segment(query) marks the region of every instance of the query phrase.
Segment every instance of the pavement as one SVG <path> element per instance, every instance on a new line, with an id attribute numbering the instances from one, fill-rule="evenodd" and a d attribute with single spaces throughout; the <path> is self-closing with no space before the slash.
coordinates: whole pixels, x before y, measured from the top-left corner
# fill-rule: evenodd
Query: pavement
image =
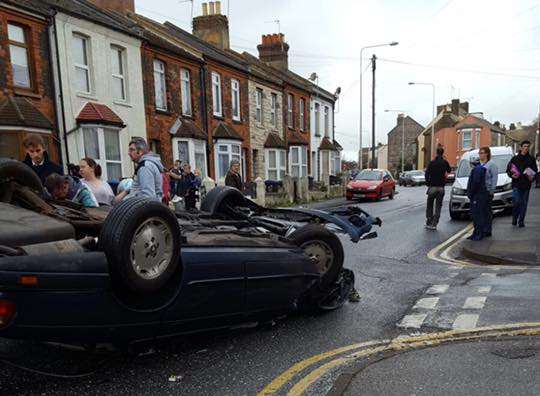
<path id="1" fill-rule="evenodd" d="M 475 394 L 475 386 L 481 390 L 491 389 L 491 381 L 503 391 L 516 390 L 513 394 L 539 394 L 537 387 L 540 382 L 537 357 L 530 354 L 539 346 L 536 337 L 526 344 L 523 337 L 464 343 L 455 340 L 456 331 L 475 331 L 481 327 L 513 326 L 520 323 L 540 322 L 540 267 L 510 268 L 468 266 L 431 258 L 429 254 L 467 230 L 469 221 L 450 221 L 447 209 L 449 194 L 447 189 L 442 216 L 437 231 L 425 230 L 425 187 L 398 187 L 399 194 L 392 200 L 360 202 L 361 208 L 383 219 L 378 238 L 354 243 L 342 236 L 346 267 L 354 271 L 361 300 L 357 303 L 348 303 L 341 309 L 323 314 L 315 313 L 292 315 L 270 326 L 180 336 L 161 343 L 151 343 L 137 355 L 123 356 L 115 353 L 78 351 L 52 345 L 23 341 L 0 339 L 0 394 L 13 395 L 84 395 L 256 395 L 318 395 L 328 393 L 343 373 L 351 368 L 347 363 L 364 364 L 356 357 L 366 351 L 358 348 L 368 345 L 372 349 L 389 341 L 410 337 L 416 343 L 419 338 L 449 333 L 448 343 L 430 348 L 412 349 L 406 353 L 395 354 L 401 347 L 393 348 L 391 355 L 352 377 L 348 394 Z M 317 208 L 325 209 L 356 204 L 339 199 L 315 204 Z M 507 384 L 502 384 L 502 375 L 496 376 L 498 367 L 508 371 Z M 502 358 L 493 352 L 505 350 L 516 359 Z M 341 357 L 344 351 L 355 352 L 353 361 Z M 500 341 L 500 348 L 488 349 Z M 384 356 L 372 355 L 375 361 Z"/>
<path id="2" fill-rule="evenodd" d="M 461 245 L 462 253 L 467 258 L 490 264 L 503 265 L 523 265 L 540 266 L 540 222 L 540 189 L 532 189 L 530 194 L 527 214 L 525 220 L 526 227 L 522 228 L 515 227 L 511 225 L 512 216 L 496 217 L 494 220 L 492 237 L 477 241 L 464 240 Z"/>

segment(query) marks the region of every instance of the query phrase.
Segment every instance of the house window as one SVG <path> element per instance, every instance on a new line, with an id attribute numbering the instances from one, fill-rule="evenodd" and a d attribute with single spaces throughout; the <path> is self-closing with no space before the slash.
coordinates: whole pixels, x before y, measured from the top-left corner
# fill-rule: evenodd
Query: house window
<path id="1" fill-rule="evenodd" d="M 332 168 L 331 173 L 332 175 L 336 175 L 341 172 L 341 157 L 339 152 L 332 152 Z"/>
<path id="2" fill-rule="evenodd" d="M 291 146 L 290 149 L 290 159 L 289 157 L 290 165 L 290 173 L 292 177 L 302 177 L 307 176 L 307 148 L 304 146 Z"/>
<path id="3" fill-rule="evenodd" d="M 472 148 L 472 130 L 470 129 L 464 129 L 460 132 L 462 132 L 462 149 L 464 150 L 468 150 Z"/>
<path id="4" fill-rule="evenodd" d="M 293 111 L 293 96 L 292 94 L 288 94 L 287 99 L 287 124 L 289 128 L 294 128 Z"/>
<path id="5" fill-rule="evenodd" d="M 176 151 L 173 152 L 173 157 L 175 161 L 178 160 L 182 163 L 189 163 L 193 171 L 197 168 L 200 172 L 203 179 L 207 175 L 206 158 L 206 145 L 205 141 L 194 139 L 187 139 L 173 138 L 173 147 L 176 147 Z"/>
<path id="6" fill-rule="evenodd" d="M 480 141 L 481 135 L 480 130 L 475 130 L 474 133 L 476 140 L 475 148 L 480 148 Z"/>
<path id="7" fill-rule="evenodd" d="M 73 37 L 73 55 L 75 71 L 75 86 L 78 92 L 89 93 L 91 92 L 90 77 L 90 71 L 88 51 L 89 47 L 89 41 L 86 37 L 76 34 Z"/>
<path id="8" fill-rule="evenodd" d="M 320 105 L 319 103 L 315 103 L 314 107 L 315 117 L 315 136 L 319 137 L 321 136 L 320 131 Z"/>
<path id="9" fill-rule="evenodd" d="M 270 122 L 273 127 L 277 127 L 277 94 L 273 93 L 271 95 L 271 99 L 270 118 Z"/>
<path id="10" fill-rule="evenodd" d="M 211 77 L 212 81 L 212 90 L 213 108 L 213 112 L 214 116 L 222 117 L 222 108 L 221 85 L 221 78 L 219 74 L 213 72 Z"/>
<path id="11" fill-rule="evenodd" d="M 304 131 L 305 129 L 305 101 L 304 99 L 300 99 L 299 104 L 299 108 L 300 126 L 300 130 Z"/>
<path id="12" fill-rule="evenodd" d="M 284 178 L 286 171 L 286 154 L 285 150 L 273 149 L 266 149 L 266 180 L 280 181 Z"/>
<path id="13" fill-rule="evenodd" d="M 232 99 L 231 97 L 232 109 L 232 119 L 238 121 L 240 121 L 241 117 L 240 116 L 240 85 L 238 81 L 239 80 L 232 79 L 231 82 L 231 91 Z"/>
<path id="14" fill-rule="evenodd" d="M 186 69 L 180 69 L 181 85 L 182 112 L 183 115 L 192 116 L 191 96 L 190 75 L 190 71 Z"/>
<path id="15" fill-rule="evenodd" d="M 156 109 L 166 111 L 167 109 L 167 89 L 166 85 L 165 64 L 161 61 L 156 59 L 153 61 L 154 75 L 155 103 Z"/>
<path id="16" fill-rule="evenodd" d="M 262 108 L 263 93 L 262 89 L 258 88 L 256 90 L 256 110 L 255 117 L 257 122 L 262 124 L 263 115 Z"/>
<path id="17" fill-rule="evenodd" d="M 82 127 L 82 136 L 84 152 L 84 157 L 90 157 L 100 164 L 103 170 L 103 178 L 106 180 L 120 180 L 122 177 L 122 167 L 121 152 L 119 134 L 119 129 L 115 128 L 97 127 Z"/>
<path id="18" fill-rule="evenodd" d="M 12 24 L 8 24 L 8 34 L 10 58 L 13 72 L 13 82 L 14 86 L 24 88 L 31 88 L 32 85 L 29 62 L 29 55 L 26 32 L 24 28 L 20 26 Z"/>
<path id="19" fill-rule="evenodd" d="M 125 51 L 123 48 L 112 45 L 111 48 L 112 70 L 113 94 L 113 98 L 119 100 L 126 100 L 126 94 L 125 75 L 124 71 L 125 65 Z"/>
<path id="20" fill-rule="evenodd" d="M 235 160 L 241 162 L 241 150 L 240 143 L 236 142 L 218 141 L 216 145 L 217 159 L 217 168 L 216 172 L 218 176 L 218 179 L 226 176 L 230 166 L 230 161 Z"/>
<path id="21" fill-rule="evenodd" d="M 329 126 L 330 128 L 329 121 L 329 108 L 328 106 L 324 106 L 324 133 L 326 137 L 330 137 L 329 132 Z"/>
<path id="22" fill-rule="evenodd" d="M 330 173 L 329 165 L 330 157 L 330 152 L 327 150 L 322 150 L 321 153 L 321 171 L 322 175 L 329 175 Z"/>

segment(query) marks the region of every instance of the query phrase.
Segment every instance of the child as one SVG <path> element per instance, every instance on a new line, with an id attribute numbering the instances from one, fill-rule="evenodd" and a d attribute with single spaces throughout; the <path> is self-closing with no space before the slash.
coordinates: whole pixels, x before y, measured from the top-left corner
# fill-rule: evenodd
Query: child
<path id="1" fill-rule="evenodd" d="M 95 197 L 88 187 L 75 177 L 67 176 L 63 176 L 53 173 L 47 177 L 45 181 L 45 186 L 52 198 L 56 200 L 68 200 L 82 205 L 85 207 L 99 207 L 98 203 Z"/>

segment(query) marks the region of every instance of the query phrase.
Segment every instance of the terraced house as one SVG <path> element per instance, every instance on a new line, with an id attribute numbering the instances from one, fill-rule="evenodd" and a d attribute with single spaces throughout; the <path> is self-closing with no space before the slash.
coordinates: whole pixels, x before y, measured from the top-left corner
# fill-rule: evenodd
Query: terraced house
<path id="1" fill-rule="evenodd" d="M 59 157 L 60 141 L 56 131 L 55 96 L 50 59 L 51 52 L 48 37 L 48 8 L 39 2 L 23 0 L 3 1 L 0 6 L 0 156 L 22 160 L 25 154 L 22 141 L 30 133 L 38 133 L 43 137 L 52 161 L 58 161 Z"/>

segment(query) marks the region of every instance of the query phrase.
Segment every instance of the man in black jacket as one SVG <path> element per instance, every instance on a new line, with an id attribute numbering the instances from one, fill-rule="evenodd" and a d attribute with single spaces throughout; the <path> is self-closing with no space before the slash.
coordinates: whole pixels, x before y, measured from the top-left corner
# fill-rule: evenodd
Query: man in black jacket
<path id="1" fill-rule="evenodd" d="M 230 163 L 230 167 L 229 171 L 226 176 L 225 181 L 225 185 L 236 188 L 241 191 L 243 191 L 243 185 L 242 178 L 240 174 L 240 162 L 236 160 L 232 160 Z"/>
<path id="2" fill-rule="evenodd" d="M 443 158 L 444 150 L 441 146 L 437 150 L 437 156 L 429 164 L 426 170 L 425 177 L 427 187 L 428 185 L 427 195 L 426 222 L 425 227 L 428 229 L 435 230 L 439 220 L 445 191 L 446 175 L 451 172 L 450 164 Z M 433 213 L 433 206 L 435 200 L 436 202 L 435 213 Z"/>
<path id="3" fill-rule="evenodd" d="M 512 197 L 513 205 L 513 216 L 512 225 L 519 225 L 519 227 L 524 227 L 524 221 L 527 208 L 530 189 L 536 173 L 538 170 L 535 159 L 529 154 L 530 142 L 526 140 L 521 143 L 520 152 L 511 159 L 507 166 L 507 173 L 512 179 L 512 183 L 513 193 Z"/>
<path id="4" fill-rule="evenodd" d="M 48 176 L 54 173 L 61 175 L 63 175 L 63 168 L 50 160 L 47 151 L 45 150 L 45 146 L 42 136 L 35 134 L 30 134 L 24 139 L 23 144 L 26 151 L 26 156 L 23 162 L 31 168 L 38 175 L 43 185 Z"/>

